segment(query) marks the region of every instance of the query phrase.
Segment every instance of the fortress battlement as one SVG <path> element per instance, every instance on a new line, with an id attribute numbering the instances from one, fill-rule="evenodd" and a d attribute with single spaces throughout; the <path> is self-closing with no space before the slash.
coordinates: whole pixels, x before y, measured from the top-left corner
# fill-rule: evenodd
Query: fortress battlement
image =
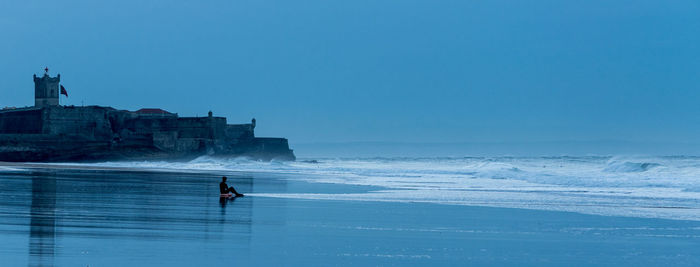
<path id="1" fill-rule="evenodd" d="M 43 77 L 34 77 L 35 89 L 35 106 L 23 108 L 0 110 L 0 161 L 67 161 L 120 159 L 190 158 L 203 155 L 222 156 L 245 156 L 265 160 L 273 159 L 294 160 L 295 157 L 285 138 L 257 138 L 254 132 L 256 125 L 255 119 L 246 124 L 228 124 L 226 117 L 215 117 L 211 111 L 207 117 L 181 117 L 174 113 L 155 108 L 146 108 L 135 111 L 119 110 L 111 107 L 99 106 L 60 106 L 58 97 L 60 76 L 50 77 L 47 72 Z"/>

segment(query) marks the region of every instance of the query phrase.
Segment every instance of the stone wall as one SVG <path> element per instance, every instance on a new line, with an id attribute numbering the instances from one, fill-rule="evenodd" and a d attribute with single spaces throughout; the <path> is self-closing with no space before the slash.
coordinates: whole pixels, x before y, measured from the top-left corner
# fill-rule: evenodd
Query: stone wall
<path id="1" fill-rule="evenodd" d="M 14 110 L 0 111 L 0 160 L 27 161 L 53 161 L 70 159 L 129 158 L 170 157 L 192 155 L 215 154 L 227 156 L 238 156 L 245 155 L 269 160 L 275 158 L 294 159 L 293 151 L 289 149 L 287 138 L 256 138 L 254 134 L 255 123 L 227 125 L 226 118 L 213 116 L 193 118 L 142 116 L 129 111 L 97 106 L 80 107 L 68 106 L 49 106 L 42 108 L 25 108 Z"/>
<path id="2" fill-rule="evenodd" d="M 42 77 L 38 77 L 34 74 L 35 92 L 35 107 L 55 106 L 59 106 L 59 90 L 60 74 L 56 77 L 50 77 L 46 74 Z"/>
<path id="3" fill-rule="evenodd" d="M 48 134 L 81 135 L 93 138 L 97 140 L 112 140 L 112 130 L 107 113 L 114 109 L 94 106 L 87 107 L 59 106 L 52 106 L 43 109 L 43 133 Z"/>
<path id="4" fill-rule="evenodd" d="M 177 118 L 177 129 L 179 138 L 200 138 L 213 139 L 224 135 L 223 129 L 224 130 L 226 123 L 226 119 L 219 117 L 208 117 L 198 118 L 187 117 L 185 118 Z"/>
<path id="5" fill-rule="evenodd" d="M 288 144 L 288 140 L 285 138 L 255 138 L 254 140 L 254 144 L 260 149 L 266 151 L 282 151 L 287 150 L 289 149 Z"/>
<path id="6" fill-rule="evenodd" d="M 136 117 L 138 118 L 129 119 L 124 127 L 128 129 L 137 133 L 167 132 L 177 131 L 178 127 L 177 118 L 157 117 Z"/>
<path id="7" fill-rule="evenodd" d="M 157 132 L 154 132 L 152 136 L 153 145 L 159 149 L 168 151 L 169 150 L 178 150 L 177 133 L 176 131 L 161 131 Z"/>
<path id="8" fill-rule="evenodd" d="M 254 126 L 251 124 L 231 124 L 225 126 L 225 138 L 234 142 L 247 141 L 251 141 L 254 137 Z"/>
<path id="9" fill-rule="evenodd" d="M 26 110 L 17 110 L 0 112 L 0 134 L 38 134 L 42 133 L 42 113 L 41 109 L 30 109 Z"/>

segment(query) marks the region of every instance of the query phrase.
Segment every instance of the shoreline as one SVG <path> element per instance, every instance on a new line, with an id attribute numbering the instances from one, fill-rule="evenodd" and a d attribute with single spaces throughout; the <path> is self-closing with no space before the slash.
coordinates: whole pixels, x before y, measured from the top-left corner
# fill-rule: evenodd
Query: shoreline
<path id="1" fill-rule="evenodd" d="M 325 192 L 321 190 L 316 190 L 312 192 L 294 192 L 288 193 L 260 192 L 250 192 L 245 195 L 252 197 L 265 197 L 304 200 L 372 202 L 395 203 L 414 203 L 457 206 L 499 208 L 561 212 L 600 216 L 648 219 L 661 219 L 679 221 L 700 221 L 686 218 L 670 218 L 636 213 L 636 215 L 626 215 L 597 213 L 571 210 L 575 207 L 595 207 L 603 209 L 625 208 L 635 210 L 661 210 L 698 211 L 700 209 L 691 207 L 655 205 L 645 206 L 575 204 L 568 205 L 556 204 L 546 205 L 534 203 L 527 204 L 503 203 L 493 201 L 477 202 L 469 202 L 444 200 L 420 199 L 409 199 L 393 198 L 390 193 L 396 192 L 411 191 L 410 189 L 404 190 L 382 186 L 354 184 L 346 184 L 323 180 L 333 177 L 328 175 L 318 174 L 307 174 L 290 172 L 267 170 L 252 171 L 246 170 L 215 170 L 166 168 L 95 166 L 90 166 L 68 163 L 26 163 L 0 162 L 0 167 L 20 168 L 30 170 L 98 171 L 109 171 L 139 173 L 210 175 L 214 176 L 227 175 L 247 175 L 251 174 L 275 177 L 297 177 L 291 179 L 296 183 L 306 183 L 309 187 L 320 188 L 327 187 L 342 188 L 333 192 Z M 480 189 L 472 189 L 464 192 L 470 193 L 480 192 Z M 316 177 L 321 180 L 311 182 L 309 177 Z M 485 192 L 498 193 L 494 191 L 485 190 Z M 343 188 L 349 189 L 345 192 Z"/>
<path id="2" fill-rule="evenodd" d="M 0 172 L 0 239 L 0 255 L 8 265 L 19 266 L 34 262 L 56 265 L 124 266 L 128 264 L 147 265 L 220 265 L 220 255 L 225 254 L 245 265 L 354 265 L 513 265 L 561 266 L 566 265 L 661 265 L 670 260 L 678 265 L 697 266 L 700 262 L 700 221 L 592 215 L 572 212 L 493 207 L 436 204 L 432 203 L 294 199 L 256 196 L 257 193 L 287 194 L 317 192 L 343 194 L 362 194 L 376 189 L 364 186 L 312 183 L 290 179 L 281 174 L 241 173 L 228 176 L 230 183 L 247 196 L 230 200 L 219 198 L 218 186 L 219 178 L 204 173 L 130 172 L 116 171 L 60 169 L 46 172 Z"/>

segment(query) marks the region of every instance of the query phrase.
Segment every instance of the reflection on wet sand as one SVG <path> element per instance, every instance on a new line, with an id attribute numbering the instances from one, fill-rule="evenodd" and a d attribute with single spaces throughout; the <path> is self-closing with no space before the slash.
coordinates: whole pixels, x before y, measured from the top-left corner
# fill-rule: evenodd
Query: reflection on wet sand
<path id="1" fill-rule="evenodd" d="M 56 226 L 55 210 L 56 208 L 56 181 L 55 177 L 45 175 L 41 173 L 34 173 L 32 177 L 32 188 L 30 218 L 29 261 L 29 266 L 53 266 L 55 250 Z"/>
<path id="2" fill-rule="evenodd" d="M 7 227 L 6 233 L 28 236 L 28 245 L 24 250 L 19 248 L 30 266 L 74 265 L 78 266 L 99 265 L 121 266 L 125 259 L 139 259 L 141 263 L 148 262 L 152 255 L 171 255 L 171 262 L 190 253 L 215 261 L 221 251 L 216 249 L 235 247 L 238 254 L 249 250 L 252 220 L 253 198 L 216 200 L 219 196 L 218 183 L 219 176 L 208 174 L 78 170 L 48 170 L 42 169 L 30 172 L 0 173 L 0 185 L 7 185 L 0 205 L 0 226 Z M 249 175 L 229 175 L 231 183 L 244 192 L 252 192 L 254 178 Z M 20 266 L 26 263 L 14 261 L 0 262 L 0 266 Z M 27 214 L 28 220 L 24 221 L 17 214 Z M 0 253 L 8 250 L 0 244 Z M 129 257 L 121 258 L 127 252 Z"/>

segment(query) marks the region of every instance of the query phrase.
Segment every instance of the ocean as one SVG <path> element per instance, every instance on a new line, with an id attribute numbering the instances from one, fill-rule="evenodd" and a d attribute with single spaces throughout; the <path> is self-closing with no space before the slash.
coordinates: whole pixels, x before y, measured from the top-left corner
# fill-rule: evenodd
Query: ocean
<path id="1" fill-rule="evenodd" d="M 313 183 L 372 186 L 380 189 L 363 193 L 311 193 L 277 194 L 256 191 L 255 196 L 307 199 L 411 202 L 566 211 L 600 215 L 691 220 L 700 220 L 700 157 L 669 156 L 665 157 L 635 156 L 539 157 L 454 157 L 406 158 L 402 157 L 382 158 L 302 158 L 294 162 L 259 162 L 242 158 L 222 159 L 204 156 L 188 162 L 113 162 L 77 165 L 86 166 L 132 168 L 167 171 L 229 171 L 295 174 L 287 179 Z"/>
<path id="2" fill-rule="evenodd" d="M 432 157 L 302 158 L 294 162 L 260 162 L 242 158 L 224 159 L 205 156 L 185 162 L 163 162 L 159 161 L 49 164 L 1 163 L 0 169 L 0 266 L 210 266 L 223 264 L 267 266 L 364 266 L 368 265 L 431 266 L 602 266 L 656 266 L 661 265 L 700 266 L 700 191 L 697 185 L 700 171 L 700 157 L 589 156 L 573 157 Z M 229 178 L 228 183 L 247 196 L 231 199 L 219 197 L 218 184 L 223 175 Z"/>

